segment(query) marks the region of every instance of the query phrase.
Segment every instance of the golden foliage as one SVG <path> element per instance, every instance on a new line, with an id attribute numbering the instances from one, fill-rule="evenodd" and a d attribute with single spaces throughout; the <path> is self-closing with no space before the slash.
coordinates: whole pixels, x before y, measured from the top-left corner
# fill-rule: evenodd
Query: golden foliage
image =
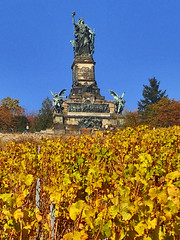
<path id="1" fill-rule="evenodd" d="M 57 239 L 122 239 L 126 240 L 135 239 L 178 239 L 180 220 L 180 126 L 151 130 L 144 125 L 135 129 L 129 128 L 118 130 L 114 135 L 110 132 L 97 132 L 92 136 L 87 136 L 51 139 L 43 139 L 39 142 L 8 143 L 5 150 L 0 151 L 0 182 L 1 186 L 0 201 L 0 234 L 3 239 L 33 239 L 42 228 L 44 239 L 49 239 L 51 228 L 49 217 L 49 208 L 52 201 L 55 205 L 55 234 Z M 35 190 L 37 177 L 41 179 L 41 199 L 40 210 L 35 207 Z"/>

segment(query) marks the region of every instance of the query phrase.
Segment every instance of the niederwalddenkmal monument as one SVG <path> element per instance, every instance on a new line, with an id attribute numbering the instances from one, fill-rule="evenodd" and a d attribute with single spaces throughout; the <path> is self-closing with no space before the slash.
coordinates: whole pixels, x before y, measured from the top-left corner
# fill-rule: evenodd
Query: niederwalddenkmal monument
<path id="1" fill-rule="evenodd" d="M 55 133 L 60 134 L 79 134 L 85 132 L 85 133 L 89 132 L 93 129 L 101 129 L 106 128 L 109 126 L 113 126 L 115 127 L 120 124 L 121 117 L 115 117 L 120 114 L 123 110 L 125 102 L 123 99 L 124 93 L 119 97 L 114 91 L 109 90 L 113 97 L 115 101 L 109 101 L 105 100 L 105 97 L 100 95 L 100 90 L 97 85 L 95 78 L 95 63 L 93 58 L 94 48 L 95 32 L 86 24 L 84 22 L 83 18 L 80 18 L 76 24 L 75 20 L 75 12 L 72 13 L 72 20 L 74 27 L 74 38 L 76 39 L 70 41 L 73 47 L 74 54 L 74 58 L 72 66 L 72 86 L 68 100 L 63 98 L 63 95 L 67 89 L 63 89 L 59 94 L 51 92 L 53 96 L 54 116 L 54 129 Z"/>

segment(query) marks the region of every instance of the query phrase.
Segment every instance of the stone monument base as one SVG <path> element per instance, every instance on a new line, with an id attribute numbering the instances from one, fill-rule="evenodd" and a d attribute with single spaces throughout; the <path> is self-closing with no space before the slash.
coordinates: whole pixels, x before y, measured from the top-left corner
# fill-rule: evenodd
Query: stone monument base
<path id="1" fill-rule="evenodd" d="M 68 114 L 64 116 L 61 115 L 63 114 L 57 114 L 57 112 L 54 116 L 54 132 L 55 134 L 64 135 L 64 134 L 71 135 L 79 135 L 90 134 L 94 132 L 95 131 L 111 130 L 119 128 L 123 128 L 124 122 L 124 118 L 122 114 L 109 114 L 109 116 L 103 116 L 103 114 L 98 114 L 96 113 L 94 117 L 90 116 L 89 118 L 88 113 L 83 113 L 83 116 L 79 114 L 78 115 L 74 115 L 68 116 Z"/>
<path id="2" fill-rule="evenodd" d="M 55 112 L 53 121 L 54 123 L 54 133 L 56 134 L 61 134 L 59 135 L 64 134 L 65 134 L 65 129 L 64 120 L 64 116 L 60 113 L 56 113 Z"/>
<path id="3" fill-rule="evenodd" d="M 115 129 L 123 124 L 122 123 L 120 114 L 116 114 L 114 102 L 105 100 L 105 97 L 100 94 L 100 90 L 97 85 L 95 78 L 95 63 L 92 56 L 75 56 L 72 66 L 73 79 L 71 91 L 68 99 L 61 100 L 60 105 L 61 103 L 62 113 L 54 113 L 54 130 L 55 134 L 79 135 L 80 134 L 89 134 L 93 131 L 107 129 Z"/>

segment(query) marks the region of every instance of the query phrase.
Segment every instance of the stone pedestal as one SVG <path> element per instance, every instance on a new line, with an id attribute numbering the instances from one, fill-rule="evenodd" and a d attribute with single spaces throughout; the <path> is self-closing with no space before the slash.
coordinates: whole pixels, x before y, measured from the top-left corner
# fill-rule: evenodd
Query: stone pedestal
<path id="1" fill-rule="evenodd" d="M 54 116 L 54 121 L 53 119 L 54 127 L 54 133 L 57 134 L 65 134 L 65 129 L 64 120 L 64 116 L 60 113 L 55 113 Z"/>
<path id="2" fill-rule="evenodd" d="M 83 102 L 83 100 L 89 99 L 92 101 L 97 100 L 104 101 L 105 98 L 100 95 L 100 90 L 97 86 L 97 84 L 95 80 L 95 63 L 92 57 L 93 56 L 76 56 L 74 60 L 71 69 L 72 67 L 73 82 L 71 90 L 69 97 L 69 99 L 74 100 L 77 102 Z"/>
<path id="3" fill-rule="evenodd" d="M 63 114 L 54 114 L 54 129 L 55 133 L 59 134 L 63 134 L 63 133 L 75 135 L 78 134 L 90 133 L 94 129 L 104 129 L 108 126 L 112 126 L 116 127 L 119 123 L 118 119 L 113 117 L 114 113 L 116 115 L 114 111 L 114 101 L 106 101 L 104 96 L 101 96 L 100 91 L 97 85 L 95 78 L 95 63 L 92 56 L 75 56 L 72 66 L 72 76 L 73 74 L 71 93 L 70 91 L 69 99 L 63 101 Z"/>
<path id="4" fill-rule="evenodd" d="M 70 91 L 69 99 L 64 101 L 63 105 L 64 109 L 64 118 L 65 128 L 69 131 L 71 129 L 79 129 L 78 131 L 81 133 L 87 131 L 83 129 L 88 129 L 87 132 L 90 132 L 90 130 L 95 128 L 98 129 L 103 129 L 107 125 L 115 125 L 118 123 L 113 119 L 111 119 L 111 116 L 114 112 L 114 103 L 111 101 L 106 101 L 104 96 L 101 96 L 100 91 L 97 85 L 95 78 L 95 63 L 92 56 L 75 56 L 72 66 L 72 77 L 73 75 L 71 93 Z"/>

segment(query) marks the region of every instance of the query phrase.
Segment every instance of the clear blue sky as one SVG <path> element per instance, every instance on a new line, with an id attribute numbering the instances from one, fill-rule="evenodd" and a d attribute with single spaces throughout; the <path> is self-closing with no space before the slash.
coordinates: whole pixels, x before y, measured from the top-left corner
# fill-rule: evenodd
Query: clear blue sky
<path id="1" fill-rule="evenodd" d="M 76 12 L 76 22 L 80 17 L 84 18 L 85 23 L 96 30 L 95 47 L 94 59 L 96 63 L 95 70 L 96 80 L 103 96 L 108 100 L 113 100 L 107 89 L 110 89 L 120 94 L 125 91 L 126 108 L 133 111 L 137 106 L 137 102 L 142 96 L 143 84 L 149 85 L 148 79 L 155 77 L 160 81 L 160 89 L 166 90 L 169 97 L 179 101 L 180 91 L 180 0 L 65 0 L 0 0 L 0 100 L 6 97 L 16 98 L 20 100 L 20 105 L 30 112 L 39 110 L 44 99 L 48 96 L 52 99 L 50 91 L 57 92 L 67 87 L 67 95 L 69 95 L 72 84 L 72 75 L 71 66 L 73 62 L 74 55 L 70 40 L 74 40 L 72 19 L 71 15 L 72 11 Z"/>

